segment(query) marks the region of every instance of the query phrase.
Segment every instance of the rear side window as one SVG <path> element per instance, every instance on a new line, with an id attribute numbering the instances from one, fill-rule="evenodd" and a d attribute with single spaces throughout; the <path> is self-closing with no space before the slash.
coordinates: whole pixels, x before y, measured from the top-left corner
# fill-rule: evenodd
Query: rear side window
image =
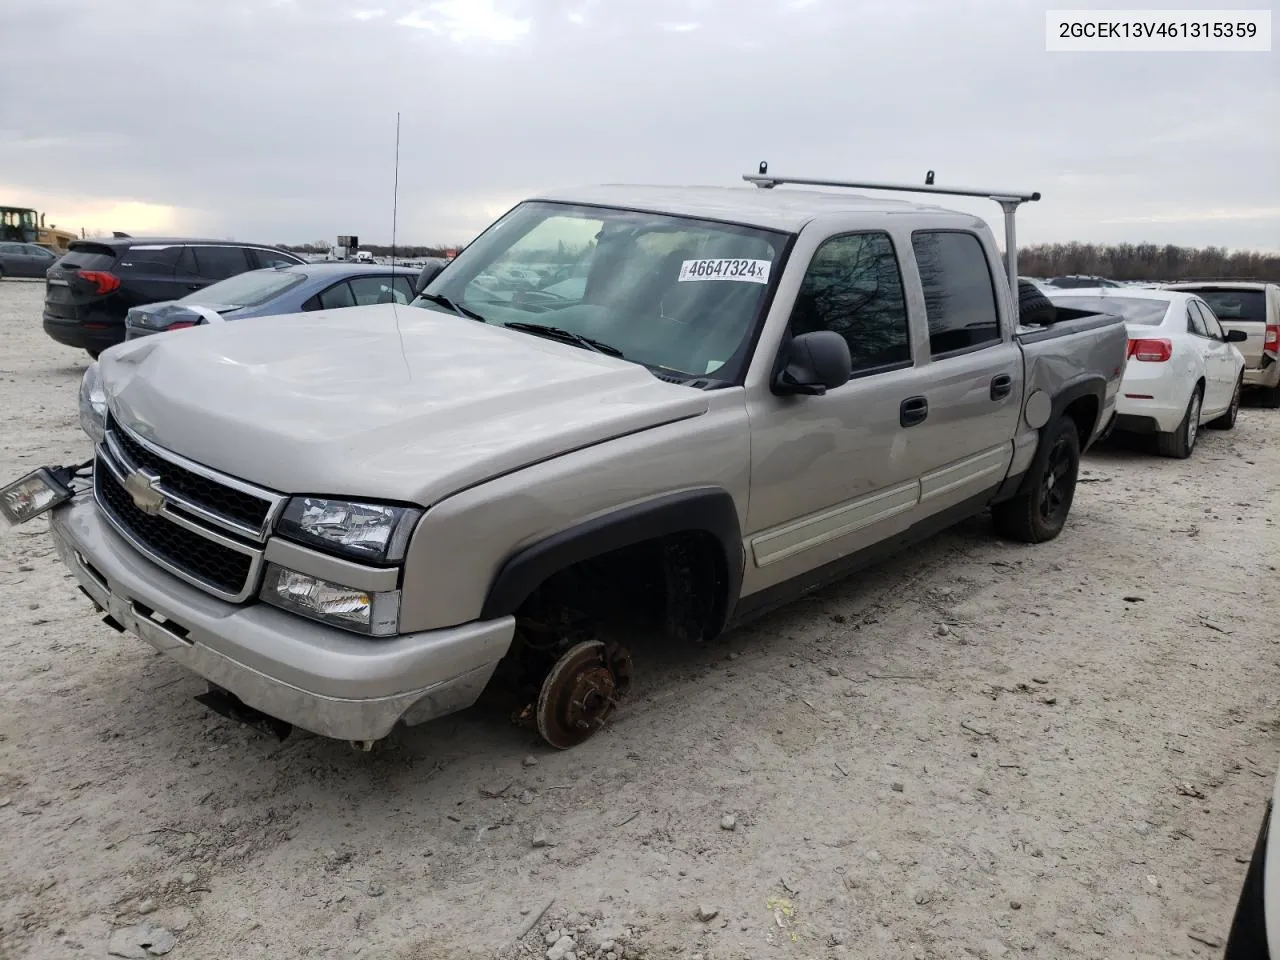
<path id="1" fill-rule="evenodd" d="M 891 239 L 884 233 L 867 233 L 834 237 L 824 242 L 816 252 L 806 272 L 791 315 L 791 333 L 795 335 L 822 330 L 830 330 L 840 334 L 849 344 L 854 375 L 911 363 L 911 354 L 908 321 L 900 272 Z"/>
<path id="2" fill-rule="evenodd" d="M 126 250 L 121 257 L 121 267 L 131 268 L 140 272 L 172 274 L 179 260 L 183 248 L 179 245 L 164 246 L 146 245 L 137 245 Z"/>
<path id="3" fill-rule="evenodd" d="M 212 280 L 221 280 L 246 271 L 251 268 L 243 248 L 227 246 L 196 246 L 188 248 L 194 253 L 198 276 Z"/>
<path id="4" fill-rule="evenodd" d="M 1192 301 L 1192 306 L 1201 318 L 1208 336 L 1219 340 L 1224 339 L 1224 335 L 1218 321 L 1206 304 L 1196 301 Z"/>
<path id="5" fill-rule="evenodd" d="M 117 261 L 117 252 L 113 248 L 100 244 L 86 244 L 82 245 L 73 245 L 60 261 L 61 267 L 69 267 L 81 270 L 108 270 L 114 267 Z"/>
<path id="6" fill-rule="evenodd" d="M 913 234 L 913 246 L 923 287 L 930 337 L 930 352 L 934 358 L 978 347 L 994 345 L 1002 340 L 993 280 L 988 259 L 977 235 L 958 231 L 923 231 Z"/>
<path id="7" fill-rule="evenodd" d="M 1208 332 L 1199 311 L 1194 302 L 1188 302 L 1187 306 L 1188 324 L 1187 331 L 1203 337 L 1208 336 Z"/>

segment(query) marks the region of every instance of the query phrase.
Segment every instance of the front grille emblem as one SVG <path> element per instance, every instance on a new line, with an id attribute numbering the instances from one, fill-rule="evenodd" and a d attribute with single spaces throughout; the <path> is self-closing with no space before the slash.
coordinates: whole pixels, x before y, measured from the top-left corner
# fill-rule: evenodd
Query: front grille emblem
<path id="1" fill-rule="evenodd" d="M 161 513 L 166 503 L 166 499 L 156 486 L 160 478 L 154 474 L 150 474 L 141 470 L 134 470 L 125 477 L 123 485 L 125 489 L 130 495 L 136 507 L 146 515 L 157 515 Z"/>

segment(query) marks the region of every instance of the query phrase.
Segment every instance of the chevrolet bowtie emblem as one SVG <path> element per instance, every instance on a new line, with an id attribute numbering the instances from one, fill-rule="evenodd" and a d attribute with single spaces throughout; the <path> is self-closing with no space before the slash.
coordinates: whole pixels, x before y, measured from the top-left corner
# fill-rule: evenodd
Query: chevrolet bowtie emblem
<path id="1" fill-rule="evenodd" d="M 160 477 L 139 470 L 135 470 L 126 476 L 123 484 L 125 489 L 130 495 L 135 505 L 144 513 L 150 515 L 156 515 L 161 512 L 166 502 L 165 497 L 156 487 Z"/>

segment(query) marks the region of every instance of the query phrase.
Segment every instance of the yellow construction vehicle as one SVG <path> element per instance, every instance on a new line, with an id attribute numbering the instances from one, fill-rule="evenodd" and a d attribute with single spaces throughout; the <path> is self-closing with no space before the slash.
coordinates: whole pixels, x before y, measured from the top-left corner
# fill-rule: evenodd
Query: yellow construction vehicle
<path id="1" fill-rule="evenodd" d="M 45 225 L 45 215 L 29 208 L 23 208 L 0 206 L 0 241 L 8 241 L 34 243 L 45 247 L 58 254 L 66 253 L 70 242 L 78 238 L 74 232 L 56 228 L 55 224 Z"/>

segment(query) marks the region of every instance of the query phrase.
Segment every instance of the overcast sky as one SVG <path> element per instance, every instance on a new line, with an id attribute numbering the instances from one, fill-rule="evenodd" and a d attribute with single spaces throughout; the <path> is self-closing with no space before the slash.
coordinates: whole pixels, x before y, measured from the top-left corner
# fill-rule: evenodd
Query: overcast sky
<path id="1" fill-rule="evenodd" d="M 734 183 L 764 158 L 776 173 L 917 182 L 933 168 L 939 183 L 1042 191 L 1020 217 L 1020 242 L 1123 240 L 1280 250 L 1280 52 L 1223 54 L 1046 54 L 1044 9 L 1072 5 L 996 0 L 189 0 L 0 0 L 0 204 L 37 207 L 63 227 L 139 232 L 173 231 L 269 242 L 307 242 L 351 232 L 374 243 L 391 236 L 395 115 L 402 113 L 398 235 L 401 242 L 465 242 L 511 204 L 538 190 L 593 182 Z M 982 200 L 953 204 L 987 217 L 998 228 L 998 209 Z"/>

